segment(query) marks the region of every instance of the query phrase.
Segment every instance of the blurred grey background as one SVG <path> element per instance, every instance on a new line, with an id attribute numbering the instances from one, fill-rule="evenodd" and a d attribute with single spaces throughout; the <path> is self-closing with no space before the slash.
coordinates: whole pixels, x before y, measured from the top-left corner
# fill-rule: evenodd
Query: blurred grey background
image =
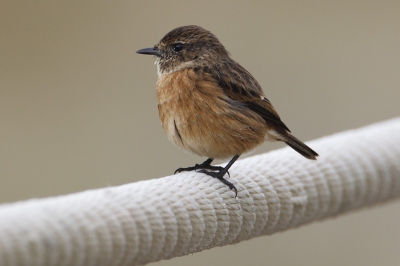
<path id="1" fill-rule="evenodd" d="M 111 186 L 169 175 L 179 166 L 188 166 L 205 159 L 187 154 L 173 146 L 166 138 L 159 122 L 155 95 L 156 69 L 153 58 L 136 54 L 136 50 L 154 45 L 169 31 L 177 26 L 197 24 L 215 33 L 237 61 L 250 71 L 257 79 L 285 122 L 296 136 L 305 141 L 398 116 L 400 112 L 400 1 L 392 1 L 131 1 L 19 1 L 1 0 L 0 8 L 0 203 L 9 202 L 38 197 L 52 196 L 107 186 Z M 397 201 L 356 212 L 282 233 L 167 261 L 158 262 L 153 265 L 400 265 L 400 205 Z M 282 145 L 266 143 L 253 153 L 262 153 Z"/>

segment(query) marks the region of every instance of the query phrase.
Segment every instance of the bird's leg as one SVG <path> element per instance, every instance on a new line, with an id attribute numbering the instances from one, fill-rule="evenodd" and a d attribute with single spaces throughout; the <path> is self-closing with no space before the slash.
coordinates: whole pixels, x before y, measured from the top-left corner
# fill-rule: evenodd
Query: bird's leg
<path id="1" fill-rule="evenodd" d="M 203 173 L 218 179 L 223 183 L 229 187 L 229 188 L 235 192 L 235 197 L 237 197 L 237 190 L 235 186 L 230 182 L 223 178 L 226 173 L 228 173 L 229 168 L 233 165 L 233 164 L 239 157 L 241 155 L 235 155 L 224 168 L 217 172 L 213 171 L 208 171 L 204 169 L 204 168 L 198 171 L 199 172 Z"/>
<path id="2" fill-rule="evenodd" d="M 174 174 L 179 173 L 185 171 L 191 171 L 200 169 L 204 169 L 216 171 L 220 171 L 224 169 L 223 167 L 219 166 L 212 166 L 211 164 L 214 159 L 212 158 L 208 158 L 207 160 L 200 164 L 196 164 L 195 166 L 182 168 L 178 168 L 174 173 Z"/>

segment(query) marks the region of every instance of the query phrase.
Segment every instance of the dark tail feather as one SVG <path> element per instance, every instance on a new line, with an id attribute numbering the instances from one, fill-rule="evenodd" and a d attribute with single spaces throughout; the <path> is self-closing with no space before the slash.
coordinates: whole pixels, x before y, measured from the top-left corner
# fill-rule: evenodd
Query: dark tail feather
<path id="1" fill-rule="evenodd" d="M 316 157 L 319 156 L 317 153 L 301 141 L 289 133 L 287 135 L 287 139 L 285 142 L 286 144 L 302 155 L 306 158 L 314 160 L 316 160 Z"/>

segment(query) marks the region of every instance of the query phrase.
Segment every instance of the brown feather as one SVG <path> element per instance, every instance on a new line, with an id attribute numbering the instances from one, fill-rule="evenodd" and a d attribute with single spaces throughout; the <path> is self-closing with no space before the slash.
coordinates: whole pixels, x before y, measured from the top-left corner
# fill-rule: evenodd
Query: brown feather
<path id="1" fill-rule="evenodd" d="M 244 105 L 228 97 L 221 88 L 218 87 L 216 81 L 208 76 L 199 75 L 192 69 L 186 69 L 181 71 L 161 76 L 157 82 L 157 93 L 159 113 L 163 128 L 171 141 L 177 146 L 202 156 L 222 159 L 231 157 L 234 154 L 241 154 L 249 151 L 264 142 L 266 133 L 268 129 L 260 116 L 253 112 Z"/>
<path id="2" fill-rule="evenodd" d="M 226 158 L 248 152 L 266 140 L 277 141 L 282 141 L 307 158 L 314 159 L 319 155 L 298 139 L 291 135 L 289 128 L 284 124 L 272 104 L 265 96 L 260 85 L 250 73 L 231 58 L 228 52 L 214 34 L 198 26 L 191 25 L 177 28 L 169 32 L 153 48 L 141 49 L 139 53 L 155 55 L 159 77 L 157 83 L 157 93 L 159 113 L 163 128 L 171 141 L 181 148 L 209 158 Z"/>
<path id="3" fill-rule="evenodd" d="M 249 109 L 258 114 L 264 119 L 267 124 L 273 122 L 278 126 L 289 132 L 290 132 L 289 128 L 282 122 L 277 112 L 269 100 L 265 97 L 259 84 L 253 76 L 245 69 L 232 59 L 229 59 L 225 64 L 220 66 L 218 65 L 213 68 L 215 69 L 205 68 L 205 72 L 215 79 L 219 87 L 223 89 L 224 93 L 230 98 L 248 107 Z M 242 74 L 241 75 L 237 74 L 237 71 Z M 223 68 L 221 70 L 217 69 L 221 67 Z"/>

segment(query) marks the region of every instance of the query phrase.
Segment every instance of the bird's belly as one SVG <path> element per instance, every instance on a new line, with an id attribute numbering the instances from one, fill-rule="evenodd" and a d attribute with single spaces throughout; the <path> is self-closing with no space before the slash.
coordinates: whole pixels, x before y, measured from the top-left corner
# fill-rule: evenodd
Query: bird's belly
<path id="1" fill-rule="evenodd" d="M 265 140 L 266 130 L 262 122 L 256 123 L 249 117 L 250 125 L 240 119 L 241 117 L 234 117 L 229 112 L 212 110 L 205 106 L 200 106 L 194 102 L 186 103 L 183 108 L 181 103 L 170 101 L 159 105 L 159 113 L 162 125 L 170 141 L 179 147 L 183 149 L 201 156 L 218 159 L 225 159 L 235 155 L 245 153 L 253 149 Z"/>
<path id="2" fill-rule="evenodd" d="M 158 106 L 160 119 L 163 127 L 170 141 L 179 147 L 183 149 L 201 156 L 218 159 L 224 159 L 253 150 L 255 147 L 264 142 L 267 130 L 264 120 L 246 109 L 240 109 L 239 107 L 230 105 L 229 101 L 224 100 L 222 95 L 218 95 L 218 92 L 206 93 L 198 89 L 191 89 L 190 84 L 188 84 L 182 88 L 181 84 L 174 83 L 178 78 L 174 78 L 170 83 L 158 84 L 157 89 Z M 165 84 L 169 86 L 160 86 Z"/>

